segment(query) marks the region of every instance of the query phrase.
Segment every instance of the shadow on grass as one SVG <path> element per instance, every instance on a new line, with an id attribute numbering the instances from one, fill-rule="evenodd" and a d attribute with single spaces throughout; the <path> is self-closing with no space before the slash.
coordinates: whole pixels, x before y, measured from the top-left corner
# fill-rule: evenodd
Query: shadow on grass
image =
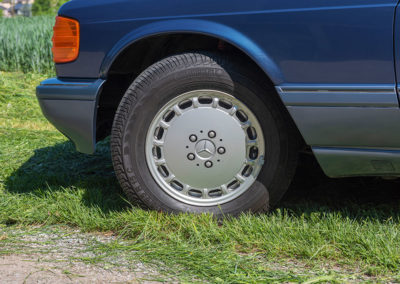
<path id="1" fill-rule="evenodd" d="M 314 212 L 339 212 L 342 216 L 357 220 L 363 220 L 367 219 L 383 221 L 391 219 L 398 221 L 400 220 L 400 179 L 396 180 L 387 180 L 377 177 L 361 177 L 334 179 L 326 177 L 316 161 L 311 155 L 302 155 L 300 160 L 296 175 L 289 190 L 277 208 L 287 209 L 297 216 L 304 214 L 310 214 Z"/>
<path id="2" fill-rule="evenodd" d="M 34 193 L 42 194 L 43 191 L 50 190 L 54 191 L 66 188 L 83 188 L 85 192 L 82 202 L 87 206 L 96 206 L 105 212 L 123 210 L 129 206 L 123 199 L 123 194 L 114 175 L 111 161 L 108 141 L 98 143 L 97 152 L 93 155 L 86 155 L 76 152 L 72 143 L 68 142 L 61 143 L 54 146 L 36 150 L 34 155 L 6 180 L 6 189 L 12 193 Z M 361 178 L 329 179 L 323 173 L 312 156 L 302 156 L 296 176 L 288 192 L 277 208 L 287 210 L 296 216 L 318 212 L 339 212 L 344 217 L 355 219 L 373 219 L 382 221 L 391 218 L 400 220 L 400 180 L 386 181 L 379 178 Z"/>
<path id="3" fill-rule="evenodd" d="M 110 154 L 109 145 L 108 141 L 98 143 L 97 152 L 93 155 L 87 155 L 76 152 L 73 143 L 69 142 L 60 143 L 54 146 L 35 150 L 35 154 L 7 179 L 5 184 L 7 192 L 23 194 L 27 193 L 41 195 L 45 191 L 53 191 L 64 190 L 65 188 L 74 189 L 84 189 L 84 195 L 81 201 L 87 206 L 96 206 L 106 213 L 110 211 L 119 211 L 124 209 L 129 205 L 124 201 L 122 192 L 114 175 Z"/>

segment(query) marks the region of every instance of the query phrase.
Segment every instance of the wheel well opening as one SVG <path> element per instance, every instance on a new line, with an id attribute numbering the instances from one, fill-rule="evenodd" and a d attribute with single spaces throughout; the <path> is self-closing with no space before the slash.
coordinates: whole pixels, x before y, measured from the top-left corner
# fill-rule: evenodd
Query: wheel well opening
<path id="1" fill-rule="evenodd" d="M 165 34 L 147 38 L 134 43 L 126 49 L 118 56 L 109 69 L 107 76 L 107 80 L 103 87 L 98 106 L 96 139 L 99 141 L 110 135 L 114 117 L 119 104 L 125 92 L 136 77 L 147 68 L 158 61 L 166 57 L 176 54 L 187 52 L 199 51 L 218 52 L 227 56 L 231 56 L 244 62 L 251 68 L 265 78 L 266 83 L 273 87 L 273 83 L 261 68 L 246 54 L 238 48 L 226 42 L 214 37 L 198 34 Z"/>

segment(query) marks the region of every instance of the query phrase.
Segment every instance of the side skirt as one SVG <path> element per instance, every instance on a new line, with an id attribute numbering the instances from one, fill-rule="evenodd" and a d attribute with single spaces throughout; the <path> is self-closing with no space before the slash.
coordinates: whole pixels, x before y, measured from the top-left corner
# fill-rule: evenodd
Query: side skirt
<path id="1" fill-rule="evenodd" d="M 400 110 L 398 104 L 396 89 L 394 85 L 363 85 L 359 86 L 337 85 L 296 85 L 286 84 L 276 88 L 307 144 L 311 146 L 316 157 L 325 173 L 330 177 L 361 176 L 373 175 L 377 176 L 390 175 L 395 176 L 400 175 Z"/>

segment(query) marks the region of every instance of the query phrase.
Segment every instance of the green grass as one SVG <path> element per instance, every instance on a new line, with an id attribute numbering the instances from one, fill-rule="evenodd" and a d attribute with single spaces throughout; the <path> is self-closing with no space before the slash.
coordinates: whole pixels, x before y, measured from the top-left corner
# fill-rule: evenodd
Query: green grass
<path id="1" fill-rule="evenodd" d="M 265 282 L 303 282 L 314 283 L 356 280 L 390 282 L 400 281 L 400 244 L 399 183 L 370 178 L 360 179 L 330 180 L 324 177 L 318 170 L 312 171 L 307 167 L 301 167 L 295 181 L 283 202 L 269 214 L 255 215 L 245 215 L 219 223 L 210 216 L 179 215 L 175 216 L 140 209 L 127 203 L 113 175 L 108 142 L 101 142 L 95 155 L 89 156 L 75 152 L 73 145 L 50 125 L 42 116 L 34 95 L 34 88 L 45 75 L 0 72 L 0 224 L 4 226 L 26 226 L 37 224 L 45 226 L 59 224 L 75 227 L 85 231 L 114 233 L 122 239 L 105 245 L 100 243 L 94 249 L 102 252 L 102 256 L 90 257 L 81 260 L 96 263 L 104 260 L 104 256 L 117 256 L 122 253 L 153 265 L 166 274 L 172 274 L 182 281 L 198 281 L 246 283 Z M 312 159 L 304 156 L 303 165 L 314 164 Z"/>
<path id="2" fill-rule="evenodd" d="M 56 16 L 39 16 L 30 18 L 22 17 L 6 18 L 0 19 L 0 71 L 22 71 L 27 73 L 32 71 L 42 73 L 51 72 L 54 68 L 52 61 L 51 48 L 52 27 Z"/>

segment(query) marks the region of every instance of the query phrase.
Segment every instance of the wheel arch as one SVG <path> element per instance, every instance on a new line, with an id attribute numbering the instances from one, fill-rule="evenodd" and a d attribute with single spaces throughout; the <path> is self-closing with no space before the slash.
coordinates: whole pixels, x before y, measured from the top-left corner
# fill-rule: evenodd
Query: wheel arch
<path id="1" fill-rule="evenodd" d="M 283 76 L 279 68 L 269 55 L 251 39 L 239 31 L 228 26 L 213 22 L 203 20 L 183 19 L 178 20 L 171 20 L 152 23 L 136 29 L 129 33 L 116 43 L 112 49 L 108 53 L 103 61 L 100 70 L 100 77 L 105 79 L 113 65 L 122 53 L 135 44 L 141 41 L 157 36 L 180 34 L 186 34 L 201 35 L 221 40 L 237 48 L 245 54 L 256 64 L 261 68 L 272 82 L 276 85 L 283 83 Z"/>

